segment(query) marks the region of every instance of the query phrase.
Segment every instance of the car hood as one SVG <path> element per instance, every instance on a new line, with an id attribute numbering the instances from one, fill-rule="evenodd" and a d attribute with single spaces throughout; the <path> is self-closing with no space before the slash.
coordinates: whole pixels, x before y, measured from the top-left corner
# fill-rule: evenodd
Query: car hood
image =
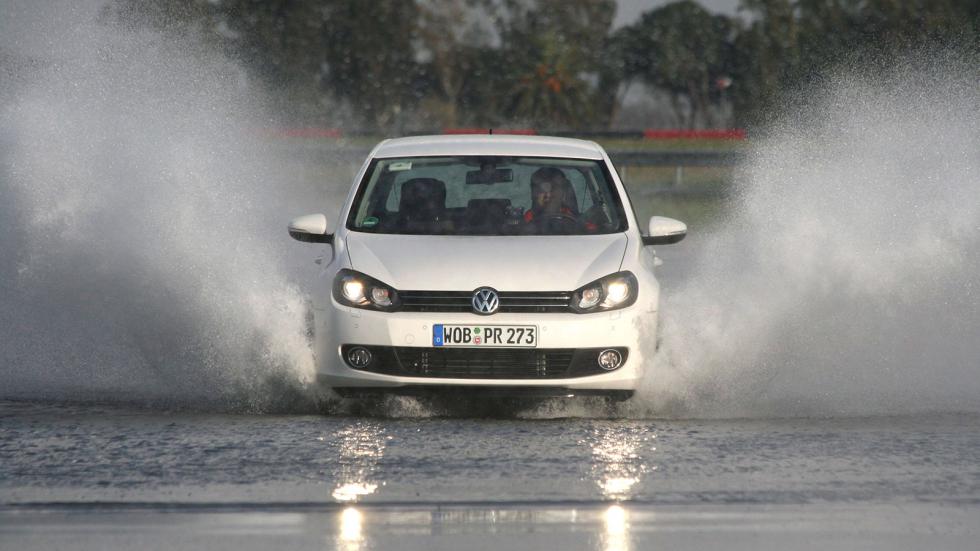
<path id="1" fill-rule="evenodd" d="M 619 271 L 628 241 L 625 233 L 581 236 L 436 236 L 348 233 L 347 246 L 353 268 L 401 290 L 443 290 L 470 291 L 482 286 L 489 286 L 502 291 L 571 291 L 605 275 Z"/>

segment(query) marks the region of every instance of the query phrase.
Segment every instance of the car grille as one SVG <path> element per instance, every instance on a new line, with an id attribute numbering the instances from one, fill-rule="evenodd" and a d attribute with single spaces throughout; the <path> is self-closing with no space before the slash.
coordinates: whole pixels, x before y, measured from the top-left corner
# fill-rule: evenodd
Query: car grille
<path id="1" fill-rule="evenodd" d="M 499 306 L 497 313 L 565 313 L 572 311 L 570 307 L 571 293 L 567 292 L 498 292 Z M 473 292 L 465 291 L 399 291 L 398 295 L 401 301 L 401 310 L 412 312 L 472 312 Z"/>
<path id="2" fill-rule="evenodd" d="M 597 355 L 608 348 L 563 349 L 453 348 L 427 347 L 392 347 L 366 346 L 374 358 L 370 365 L 360 370 L 382 374 L 412 377 L 429 377 L 475 379 L 553 379 L 577 377 L 609 372 L 598 366 Z M 628 354 L 628 349 L 617 346 L 625 364 Z M 352 345 L 346 345 L 341 349 L 345 358 Z"/>

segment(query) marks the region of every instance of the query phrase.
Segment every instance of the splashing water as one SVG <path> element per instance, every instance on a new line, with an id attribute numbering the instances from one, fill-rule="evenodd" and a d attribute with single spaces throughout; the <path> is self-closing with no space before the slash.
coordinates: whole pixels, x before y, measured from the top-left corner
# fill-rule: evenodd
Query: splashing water
<path id="1" fill-rule="evenodd" d="M 255 128 L 261 126 L 262 106 L 235 65 L 202 49 L 151 34 L 80 24 L 85 39 L 71 46 L 61 43 L 38 62 L 3 76 L 0 93 L 0 212 L 5 222 L 0 244 L 1 397 L 138 400 L 255 410 L 307 408 L 314 400 L 307 384 L 314 370 L 305 324 L 305 299 L 286 268 L 298 248 L 285 236 L 283 221 L 313 199 L 323 202 L 322 191 L 294 188 L 288 163 L 270 152 Z"/>
<path id="2" fill-rule="evenodd" d="M 236 65 L 194 44 L 178 44 L 154 34 L 72 23 L 72 33 L 48 29 L 37 36 L 58 36 L 53 51 L 12 71 L 0 67 L 0 277 L 0 397 L 147 401 L 201 408 L 310 412 L 320 404 L 311 384 L 313 361 L 306 331 L 301 265 L 311 256 L 309 247 L 288 241 L 282 221 L 338 196 L 314 187 L 254 129 L 263 126 L 263 105 Z M 818 89 L 755 144 L 731 215 L 706 236 L 693 236 L 685 246 L 696 251 L 697 263 L 685 283 L 664 293 L 661 342 L 637 398 L 618 411 L 631 416 L 799 416 L 980 410 L 980 303 L 975 274 L 980 273 L 980 105 L 975 62 L 948 61 L 896 69 L 889 78 L 841 76 Z M 519 415 L 537 417 L 609 415 L 609 410 L 591 404 L 550 402 Z M 424 416 L 434 413 L 411 400 L 389 400 L 378 414 Z"/>
<path id="3" fill-rule="evenodd" d="M 977 85 L 977 63 L 949 57 L 894 68 L 889 77 L 844 75 L 828 81 L 756 143 L 741 177 L 743 183 L 730 217 L 702 241 L 688 244 L 699 251 L 691 278 L 665 295 L 662 344 L 632 410 L 639 415 L 740 416 L 859 415 L 980 410 L 980 217 L 980 89 Z"/>

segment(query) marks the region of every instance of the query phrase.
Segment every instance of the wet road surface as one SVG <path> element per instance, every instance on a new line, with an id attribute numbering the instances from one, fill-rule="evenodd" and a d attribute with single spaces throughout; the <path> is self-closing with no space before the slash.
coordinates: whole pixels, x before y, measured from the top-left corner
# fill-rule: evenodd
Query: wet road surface
<path id="1" fill-rule="evenodd" d="M 705 420 L 539 419 L 535 413 L 512 412 L 505 418 L 399 418 L 298 415 L 239 415 L 157 411 L 116 405 L 83 405 L 0 401 L 0 538 L 14 547 L 130 548 L 138 542 L 168 547 L 259 548 L 498 548 L 503 537 L 510 548 L 639 549 L 658 542 L 684 547 L 723 543 L 735 548 L 766 546 L 800 548 L 857 544 L 871 548 L 963 547 L 980 527 L 980 417 L 973 415 L 823 419 Z"/>

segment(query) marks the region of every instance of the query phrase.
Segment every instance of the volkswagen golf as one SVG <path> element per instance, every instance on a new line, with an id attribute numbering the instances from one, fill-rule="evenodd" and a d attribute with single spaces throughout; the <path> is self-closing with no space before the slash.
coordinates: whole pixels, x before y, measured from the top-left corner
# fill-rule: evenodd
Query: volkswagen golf
<path id="1" fill-rule="evenodd" d="M 411 137 L 384 141 L 373 149 L 355 177 L 351 191 L 336 221 L 318 213 L 292 219 L 287 230 L 294 239 L 329 246 L 313 291 L 314 346 L 319 381 L 342 395 L 366 392 L 415 393 L 470 388 L 508 395 L 566 396 L 596 394 L 622 400 L 632 396 L 643 375 L 645 344 L 656 338 L 660 288 L 654 274 L 655 256 L 649 245 L 677 243 L 687 234 L 684 222 L 654 215 L 642 232 L 625 189 L 605 151 L 594 142 L 564 138 L 484 135 Z"/>

